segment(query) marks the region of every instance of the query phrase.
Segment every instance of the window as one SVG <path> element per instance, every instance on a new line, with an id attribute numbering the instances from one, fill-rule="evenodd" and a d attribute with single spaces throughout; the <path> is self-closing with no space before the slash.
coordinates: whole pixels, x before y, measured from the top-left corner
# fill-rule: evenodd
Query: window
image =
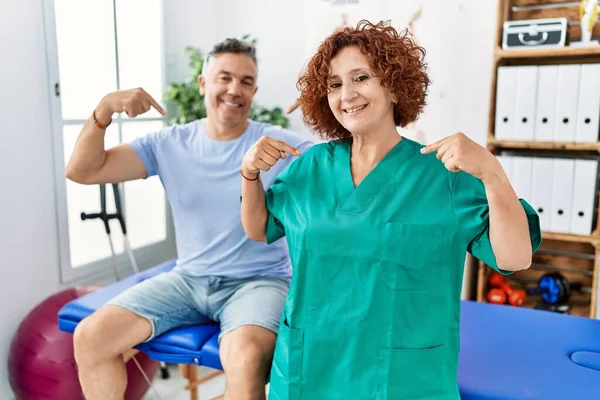
<path id="1" fill-rule="evenodd" d="M 142 87 L 160 103 L 162 96 L 164 71 L 163 62 L 161 0 L 98 0 L 91 2 L 76 0 L 44 0 L 47 44 L 49 80 L 54 87 L 55 95 L 51 98 L 56 178 L 57 215 L 59 230 L 62 282 L 68 282 L 99 273 L 111 274 L 112 258 L 110 245 L 101 220 L 82 220 L 81 213 L 96 213 L 100 211 L 100 185 L 81 185 L 64 179 L 64 169 L 69 159 L 82 126 L 104 95 L 117 90 Z M 127 226 L 128 238 L 140 267 L 149 266 L 175 256 L 170 217 L 162 186 L 157 176 L 143 181 L 134 181 L 119 185 Z M 132 120 L 125 114 L 115 116 L 105 135 L 105 147 L 109 148 L 119 143 L 127 143 L 138 137 L 162 128 L 164 124 L 161 114 L 153 110 Z M 110 225 L 117 263 L 121 270 L 132 267 L 124 251 L 123 237 L 117 220 L 111 220 Z M 114 213 L 115 207 L 111 185 L 106 185 L 107 212 Z"/>

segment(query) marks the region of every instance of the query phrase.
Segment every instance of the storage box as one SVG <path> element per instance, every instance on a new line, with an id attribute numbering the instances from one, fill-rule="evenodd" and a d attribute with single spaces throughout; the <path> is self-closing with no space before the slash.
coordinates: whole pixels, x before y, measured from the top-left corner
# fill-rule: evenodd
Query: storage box
<path id="1" fill-rule="evenodd" d="M 567 27 L 567 18 L 549 18 L 547 19 L 541 19 L 514 21 L 505 21 L 503 25 L 503 41 L 502 46 L 504 50 L 519 50 L 535 48 L 543 48 L 564 47 L 566 43 Z"/>

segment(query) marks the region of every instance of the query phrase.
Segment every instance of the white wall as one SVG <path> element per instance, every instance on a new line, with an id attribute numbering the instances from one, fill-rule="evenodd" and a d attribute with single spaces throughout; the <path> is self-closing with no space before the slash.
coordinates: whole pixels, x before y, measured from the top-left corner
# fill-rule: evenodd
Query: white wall
<path id="1" fill-rule="evenodd" d="M 218 39 L 217 8 L 217 0 L 163 0 L 164 8 L 163 12 L 164 18 L 164 43 L 166 59 L 166 83 L 179 82 L 187 79 L 189 75 L 188 61 L 183 49 L 188 46 L 197 47 L 201 49 L 206 53 Z"/>
<path id="2" fill-rule="evenodd" d="M 256 0 L 250 1 L 228 0 L 212 0 L 199 2 L 191 0 L 165 1 L 165 44 L 167 72 L 166 83 L 184 80 L 190 75 L 183 49 L 187 46 L 200 47 L 205 54 L 210 50 L 215 43 L 230 37 L 239 38 L 248 33 L 257 40 L 257 51 L 259 68 L 258 91 L 255 99 L 256 103 L 268 107 L 278 106 L 286 109 L 297 97 L 296 83 L 298 75 L 305 61 L 304 47 L 303 3 L 299 1 Z M 291 128 L 299 132 L 306 133 L 306 128 L 302 125 L 300 113 L 296 112 L 290 116 Z"/>
<path id="3" fill-rule="evenodd" d="M 2 57 L 0 80 L 0 166 L 0 208 L 2 215 L 0 226 L 0 296 L 0 393 L 0 399 L 12 399 L 13 395 L 8 382 L 6 363 L 13 334 L 24 317 L 41 301 L 65 287 L 60 284 L 57 227 L 55 211 L 54 180 L 49 93 L 42 0 L 26 0 L 12 3 L 7 12 L 0 14 L 0 50 Z M 174 7 L 165 9 L 166 82 L 187 77 L 187 62 L 182 49 L 187 45 L 208 48 L 216 39 L 216 1 L 177 0 Z M 108 282 L 92 281 L 82 283 L 103 284 Z"/>
<path id="4" fill-rule="evenodd" d="M 218 25 L 217 34 L 219 41 L 229 37 L 240 37 L 247 33 L 257 39 L 258 71 L 258 83 L 259 89 L 255 98 L 255 102 L 266 107 L 280 106 L 285 110 L 296 98 L 298 94 L 296 87 L 297 78 L 305 62 L 304 42 L 303 6 L 301 1 L 261 0 L 246 1 L 238 0 L 223 0 L 218 3 L 217 16 Z M 291 128 L 304 134 L 307 130 L 302 123 L 300 113 L 295 111 L 290 117 Z"/>
<path id="5" fill-rule="evenodd" d="M 192 0 L 177 0 L 165 2 L 165 27 L 166 83 L 183 81 L 189 77 L 188 59 L 183 52 L 186 46 L 199 47 L 206 54 L 215 43 L 231 37 L 240 38 L 247 33 L 257 40 L 258 69 L 258 85 L 259 89 L 255 98 L 256 103 L 269 108 L 279 106 L 285 110 L 297 97 L 296 83 L 298 75 L 305 62 L 304 44 L 303 3 L 298 1 L 257 0 L 249 1 L 227 0 L 211 0 L 199 2 Z M 291 128 L 298 132 L 308 134 L 302 122 L 300 112 L 289 115 Z M 266 9 L 271 17 L 265 18 Z"/>
<path id="6" fill-rule="evenodd" d="M 433 82 L 430 88 L 428 106 L 417 125 L 424 131 L 428 143 L 458 131 L 464 132 L 480 144 L 485 144 L 487 137 L 487 126 L 496 16 L 496 2 L 490 1 L 464 0 L 453 2 L 442 0 L 371 0 L 380 8 L 386 10 L 388 18 L 396 28 L 404 28 L 410 16 L 422 5 L 422 14 L 414 26 L 418 42 L 428 50 L 426 58 Z M 247 33 L 258 39 L 257 51 L 259 58 L 259 88 L 256 101 L 267 106 L 287 106 L 296 98 L 297 91 L 295 86 L 298 74 L 307 61 L 305 49 L 307 19 L 311 17 L 309 6 L 310 2 L 266 0 L 221 0 L 216 8 L 217 16 L 216 39 L 221 40 L 227 37 L 239 37 Z M 301 121 L 299 111 L 291 116 L 292 128 L 300 132 L 307 132 Z"/>
<path id="7" fill-rule="evenodd" d="M 0 139 L 0 192 L 0 208 L 2 215 L 0 226 L 0 261 L 2 277 L 0 281 L 0 374 L 0 399 L 10 399 L 12 394 L 7 380 L 6 361 L 12 335 L 25 315 L 39 302 L 59 289 L 58 244 L 56 230 L 52 151 L 47 85 L 43 19 L 40 0 L 30 0 L 11 3 L 10 12 L 0 13 L 0 50 L 3 59 L 0 77 Z"/>
<path id="8" fill-rule="evenodd" d="M 463 132 L 482 145 L 487 142 L 487 123 L 489 112 L 489 99 L 493 60 L 493 51 L 497 5 L 495 1 L 468 0 L 453 1 L 435 0 L 412 0 L 410 1 L 390 1 L 389 11 L 393 26 L 405 26 L 409 18 L 418 8 L 422 6 L 422 15 L 414 24 L 414 33 L 419 44 L 426 49 L 426 57 L 432 82 L 430 88 L 427 108 L 417 124 L 424 132 L 428 143 L 432 142 L 457 131 Z"/>
<path id="9" fill-rule="evenodd" d="M 10 12 L 0 14 L 0 49 L 3 60 L 0 77 L 0 192 L 0 208 L 3 218 L 0 228 L 1 273 L 6 277 L 0 283 L 0 399 L 12 398 L 7 378 L 6 361 L 11 338 L 18 324 L 33 307 L 49 295 L 60 290 L 53 180 L 53 167 L 44 40 L 44 32 L 41 0 L 11 2 Z M 426 3 L 421 19 L 415 25 L 419 41 L 428 49 L 428 59 L 433 79 L 428 107 L 419 124 L 426 130 L 427 140 L 431 141 L 457 130 L 462 130 L 483 144 L 486 137 L 495 14 L 495 2 L 467 0 L 458 3 L 439 0 L 389 1 L 388 8 L 393 24 L 397 27 L 406 20 L 417 4 Z M 296 77 L 306 61 L 304 49 L 304 4 L 300 1 L 254 0 L 212 0 L 199 2 L 194 0 L 165 1 L 166 83 L 187 78 L 189 72 L 183 48 L 188 45 L 197 46 L 207 51 L 216 41 L 249 33 L 258 40 L 259 72 L 259 90 L 256 101 L 262 105 L 287 107 L 296 97 Z M 292 128 L 306 133 L 297 111 L 292 117 Z"/>

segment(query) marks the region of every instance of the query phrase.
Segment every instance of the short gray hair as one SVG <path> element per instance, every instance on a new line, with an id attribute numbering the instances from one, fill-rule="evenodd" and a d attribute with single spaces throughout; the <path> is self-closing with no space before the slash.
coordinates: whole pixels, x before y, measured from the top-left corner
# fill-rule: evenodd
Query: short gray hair
<path id="1" fill-rule="evenodd" d="M 256 49 L 253 44 L 245 41 L 234 38 L 229 38 L 216 44 L 207 55 L 204 62 L 203 69 L 202 73 L 204 74 L 211 59 L 216 56 L 220 54 L 229 53 L 242 54 L 247 56 L 251 58 L 257 66 Z"/>

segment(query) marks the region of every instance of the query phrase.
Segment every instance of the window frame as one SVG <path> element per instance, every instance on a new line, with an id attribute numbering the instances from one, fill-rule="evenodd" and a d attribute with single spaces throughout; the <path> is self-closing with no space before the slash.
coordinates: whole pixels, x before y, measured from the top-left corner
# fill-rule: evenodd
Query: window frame
<path id="1" fill-rule="evenodd" d="M 49 87 L 49 106 L 51 124 L 49 131 L 51 135 L 54 176 L 54 187 L 56 226 L 59 247 L 58 254 L 60 283 L 66 284 L 93 279 L 105 279 L 114 276 L 112 256 L 77 267 L 71 266 L 65 167 L 65 158 L 69 156 L 64 153 L 63 126 L 83 124 L 87 120 L 63 120 L 60 90 L 59 62 L 54 9 L 54 0 L 43 0 L 43 7 L 47 70 L 47 80 Z M 138 265 L 141 270 L 176 257 L 175 235 L 171 211 L 167 200 L 165 198 L 166 238 L 159 242 L 132 249 Z M 164 2 L 159 0 L 161 20 L 160 26 L 162 70 L 161 83 L 163 94 L 166 87 L 166 60 L 164 20 Z M 123 135 L 122 128 L 123 123 L 133 124 L 137 122 L 160 121 L 166 126 L 166 118 L 124 118 L 117 114 L 112 123 L 118 126 L 119 141 L 121 144 Z M 121 276 L 130 275 L 133 271 L 127 252 L 123 252 L 114 257 Z M 118 41 L 116 23 L 116 11 L 114 11 L 115 49 L 116 74 L 117 90 L 120 84 L 119 77 Z M 117 220 L 110 220 L 111 231 L 120 230 Z M 122 205 L 125 209 L 123 185 L 121 182 L 120 187 L 123 199 Z M 107 187 L 107 198 L 112 195 L 112 189 Z M 116 0 L 112 0 L 113 10 L 116 10 Z M 98 221 L 98 229 L 103 229 L 102 224 Z M 108 237 L 105 243 L 97 243 L 108 246 Z M 96 210 L 85 210 L 90 213 Z"/>

